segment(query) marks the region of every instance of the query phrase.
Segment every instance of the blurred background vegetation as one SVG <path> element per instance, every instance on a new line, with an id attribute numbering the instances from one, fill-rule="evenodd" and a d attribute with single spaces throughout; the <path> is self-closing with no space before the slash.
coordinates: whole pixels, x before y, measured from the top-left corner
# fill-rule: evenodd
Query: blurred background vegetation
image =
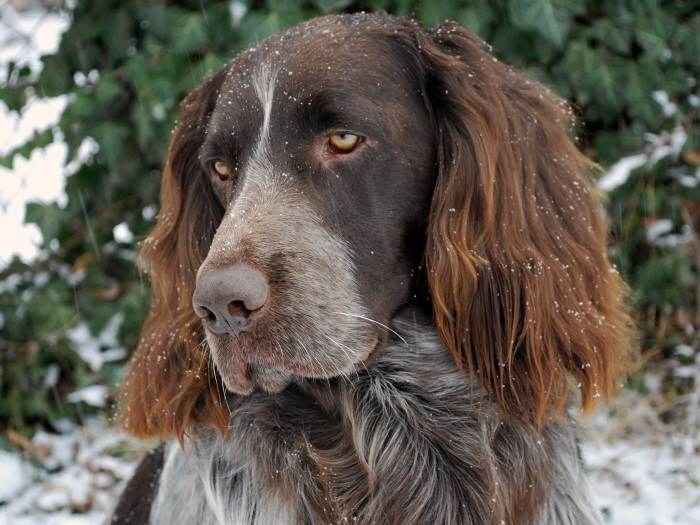
<path id="1" fill-rule="evenodd" d="M 71 160 L 86 143 L 99 146 L 66 181 L 67 205 L 29 203 L 25 219 L 39 226 L 44 239 L 40 256 L 29 265 L 16 258 L 0 272 L 0 429 L 30 433 L 39 428 L 51 428 L 60 417 L 77 420 L 86 413 L 105 410 L 71 395 L 93 385 L 112 387 L 119 381 L 127 355 L 136 345 L 147 302 L 148 284 L 140 279 L 136 259 L 139 243 L 155 223 L 160 176 L 179 101 L 205 76 L 214 72 L 247 45 L 311 17 L 328 13 L 383 10 L 399 15 L 412 15 L 428 26 L 454 19 L 493 45 L 493 53 L 573 101 L 580 111 L 579 139 L 587 153 L 613 173 L 601 185 L 613 228 L 612 257 L 632 287 L 640 331 L 639 368 L 655 369 L 667 396 L 661 409 L 670 420 L 700 391 L 697 373 L 687 371 L 700 363 L 700 87 L 700 2 L 687 0 L 455 0 L 433 1 L 397 0 L 254 0 L 212 1 L 82 0 L 70 9 L 73 21 L 55 55 L 43 57 L 44 71 L 35 79 L 28 68 L 10 65 L 6 78 L 0 78 L 0 99 L 12 110 L 20 111 L 31 97 L 71 96 L 59 123 L 0 160 L 10 168 L 16 155 L 26 157 L 60 137 L 67 142 Z M 645 389 L 645 383 L 635 373 L 627 388 Z M 52 2 L 53 9 L 66 9 L 61 2 Z"/>

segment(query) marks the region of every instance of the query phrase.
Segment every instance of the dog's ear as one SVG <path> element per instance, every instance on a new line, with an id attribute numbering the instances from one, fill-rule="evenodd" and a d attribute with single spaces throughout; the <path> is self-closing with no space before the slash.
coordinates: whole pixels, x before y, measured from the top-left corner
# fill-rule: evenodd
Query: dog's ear
<path id="1" fill-rule="evenodd" d="M 440 335 L 458 364 L 477 376 L 490 396 L 506 414 L 520 414 L 538 426 L 562 413 L 572 392 L 571 382 L 580 388 L 580 405 L 587 410 L 616 391 L 627 359 L 630 341 L 630 321 L 624 305 L 625 285 L 606 257 L 607 225 L 599 201 L 587 180 L 597 167 L 578 150 L 571 138 L 573 116 L 570 106 L 545 87 L 522 76 L 494 58 L 478 38 L 456 25 L 448 24 L 415 33 L 416 43 L 424 71 L 426 97 L 435 122 L 437 174 L 429 221 L 428 241 L 425 256 L 436 324 Z"/>
<path id="2" fill-rule="evenodd" d="M 171 140 L 161 187 L 161 207 L 155 228 L 143 243 L 141 257 L 151 282 L 151 307 L 141 334 L 140 342 L 131 359 L 120 389 L 120 410 L 119 421 L 122 427 L 137 437 L 177 436 L 180 440 L 189 427 L 195 424 L 213 427 L 224 433 L 228 423 L 228 415 L 216 385 L 216 378 L 203 347 L 203 334 L 200 320 L 194 312 L 191 303 L 197 270 L 205 258 L 224 211 L 200 165 L 199 150 L 205 138 L 206 126 L 225 75 L 223 71 L 206 80 L 184 99 L 180 107 L 180 121 Z"/>

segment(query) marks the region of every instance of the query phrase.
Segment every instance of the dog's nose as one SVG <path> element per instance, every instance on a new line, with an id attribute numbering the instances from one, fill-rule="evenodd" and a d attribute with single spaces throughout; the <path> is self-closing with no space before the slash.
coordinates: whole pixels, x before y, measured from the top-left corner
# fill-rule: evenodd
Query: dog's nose
<path id="1" fill-rule="evenodd" d="M 204 321 L 212 332 L 219 334 L 229 333 L 237 338 L 240 333 L 250 322 L 250 316 L 264 306 L 268 298 L 268 286 L 264 275 L 259 271 L 249 266 L 242 264 L 237 264 L 221 269 L 210 269 L 199 275 L 195 291 L 193 295 L 193 306 L 195 311 Z"/>

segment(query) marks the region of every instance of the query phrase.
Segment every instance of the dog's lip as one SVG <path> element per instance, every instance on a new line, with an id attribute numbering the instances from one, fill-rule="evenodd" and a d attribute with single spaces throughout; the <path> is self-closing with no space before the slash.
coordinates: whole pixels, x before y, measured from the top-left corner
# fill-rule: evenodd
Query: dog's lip
<path id="1" fill-rule="evenodd" d="M 308 364 L 291 361 L 282 363 L 264 358 L 254 352 L 246 351 L 241 343 L 241 338 L 227 337 L 226 351 L 221 355 L 215 350 L 215 361 L 219 374 L 228 390 L 234 393 L 242 395 L 250 395 L 256 387 L 256 373 L 267 368 L 277 368 L 287 371 L 296 376 L 309 378 L 320 377 L 330 377 L 324 373 L 318 375 L 308 368 Z M 374 362 L 377 356 L 376 350 L 381 346 L 382 334 L 374 330 L 365 341 L 363 351 L 357 353 L 352 363 L 348 363 L 351 369 L 364 369 Z"/>
<path id="2" fill-rule="evenodd" d="M 238 394 L 246 395 L 251 393 L 253 389 L 253 380 L 251 376 L 249 365 L 247 362 L 230 357 L 222 361 L 215 359 L 219 373 L 225 385 L 229 390 Z"/>
<path id="3" fill-rule="evenodd" d="M 253 381 L 247 369 L 247 364 L 243 364 L 239 374 L 234 377 L 222 375 L 229 389 L 238 394 L 247 395 L 251 393 L 253 389 Z"/>

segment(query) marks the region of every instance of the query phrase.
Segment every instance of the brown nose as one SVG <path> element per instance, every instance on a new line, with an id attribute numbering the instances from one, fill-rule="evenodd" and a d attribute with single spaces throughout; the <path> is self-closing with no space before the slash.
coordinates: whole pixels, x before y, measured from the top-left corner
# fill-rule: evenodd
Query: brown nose
<path id="1" fill-rule="evenodd" d="M 199 275 L 195 291 L 193 295 L 193 306 L 195 311 L 204 321 L 211 331 L 217 334 L 228 333 L 237 338 L 249 323 L 251 314 L 264 306 L 268 298 L 268 286 L 264 275 L 252 267 L 242 264 L 236 264 L 222 269 L 210 269 Z"/>

